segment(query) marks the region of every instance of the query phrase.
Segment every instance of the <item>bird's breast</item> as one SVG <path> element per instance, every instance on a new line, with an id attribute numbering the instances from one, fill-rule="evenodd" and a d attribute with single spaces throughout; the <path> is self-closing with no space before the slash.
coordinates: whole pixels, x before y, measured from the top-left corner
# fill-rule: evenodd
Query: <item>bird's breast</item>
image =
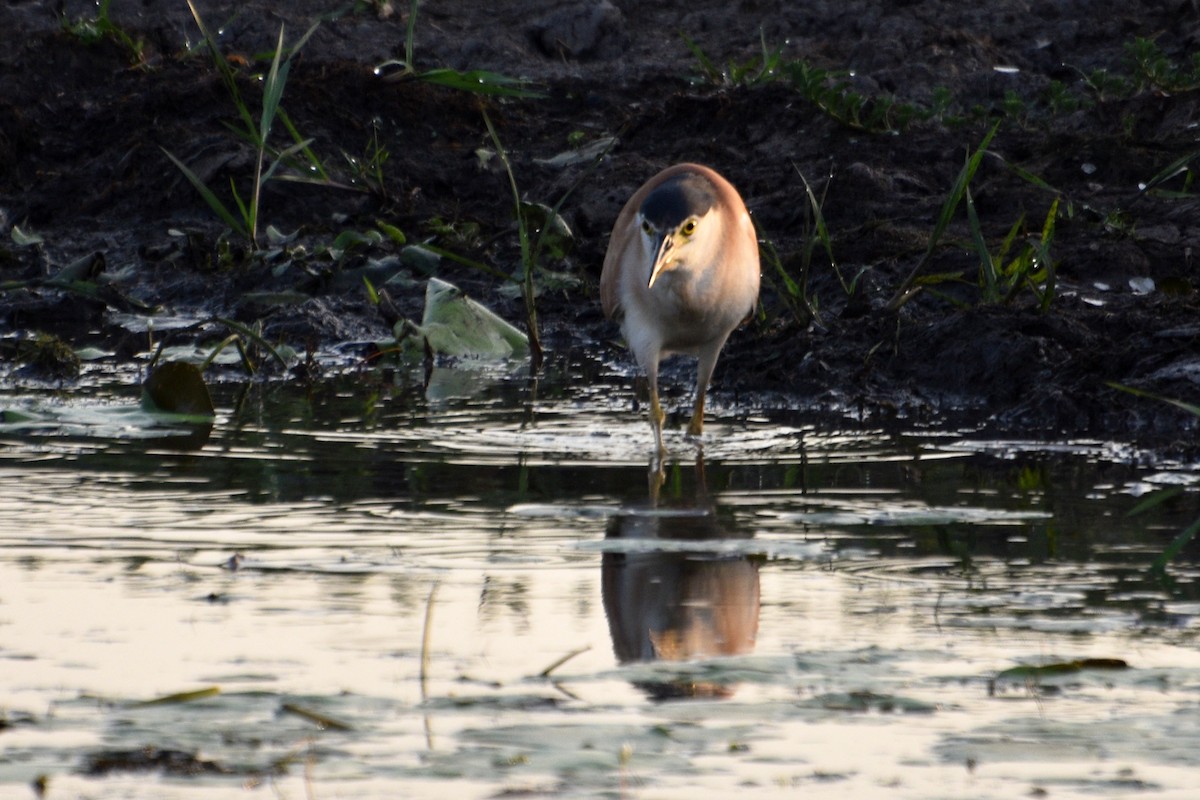
<path id="1" fill-rule="evenodd" d="M 717 339 L 722 339 L 742 321 L 753 307 L 758 287 L 741 286 L 720 280 L 723 272 L 713 269 L 700 269 L 682 266 L 664 273 L 651 289 L 645 292 L 644 317 L 653 319 L 664 349 L 685 352 L 701 347 Z"/>

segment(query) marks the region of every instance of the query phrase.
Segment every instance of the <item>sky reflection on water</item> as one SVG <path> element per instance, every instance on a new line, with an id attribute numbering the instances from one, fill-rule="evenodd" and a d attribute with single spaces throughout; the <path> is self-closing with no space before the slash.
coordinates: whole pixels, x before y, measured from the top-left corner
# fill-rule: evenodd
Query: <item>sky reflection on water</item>
<path id="1" fill-rule="evenodd" d="M 796 414 L 747 415 L 716 405 L 702 456 L 676 436 L 660 489 L 647 471 L 648 425 L 600 388 L 572 394 L 570 375 L 532 389 L 523 377 L 479 386 L 463 381 L 433 401 L 410 391 L 335 382 L 303 394 L 286 387 L 220 388 L 218 423 L 200 440 L 114 434 L 98 409 L 121 401 L 108 396 L 62 404 L 59 426 L 0 430 L 0 629 L 0 785 L 49 776 L 49 797 L 99 793 L 135 797 L 243 796 L 245 784 L 294 796 L 488 797 L 509 790 L 564 796 L 672 797 L 740 791 L 808 797 L 1012 797 L 1043 789 L 1055 797 L 1192 796 L 1200 682 L 1196 551 L 1187 548 L 1163 579 L 1147 566 L 1198 513 L 1195 470 L 1186 465 L 1141 466 L 1119 445 L 973 442 L 963 438 L 815 429 Z M 149 745 L 220 765 L 228 775 L 86 774 L 99 756 L 135 752 Z M 1065 664 L 1087 658 L 1124 659 L 1129 669 L 1069 671 L 989 692 L 989 681 L 1015 664 Z M 1142 517 L 1126 516 L 1145 492 L 1174 485 L 1185 491 Z M 191 702 L 144 707 L 140 702 L 210 685 L 221 693 Z M 292 706 L 343 722 L 350 730 L 321 730 Z M 427 675 L 420 666 L 429 613 Z"/>

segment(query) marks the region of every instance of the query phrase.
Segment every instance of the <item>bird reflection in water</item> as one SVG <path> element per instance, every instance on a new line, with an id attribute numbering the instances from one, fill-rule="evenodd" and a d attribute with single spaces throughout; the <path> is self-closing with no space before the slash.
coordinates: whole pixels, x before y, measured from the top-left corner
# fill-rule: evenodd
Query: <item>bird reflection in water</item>
<path id="1" fill-rule="evenodd" d="M 760 599 L 758 565 L 746 555 L 716 546 L 718 542 L 751 537 L 738 532 L 718 514 L 717 506 L 708 498 L 702 456 L 698 455 L 695 467 L 696 492 L 693 498 L 676 497 L 660 501 L 661 482 L 652 463 L 649 508 L 627 510 L 611 518 L 605 539 L 664 541 L 663 549 L 638 546 L 625 551 L 605 552 L 602 558 L 602 596 L 615 654 L 619 662 L 685 661 L 752 653 L 757 635 Z M 659 681 L 635 683 L 655 700 L 732 696 L 735 688 L 717 681 L 702 681 L 683 675 Z"/>

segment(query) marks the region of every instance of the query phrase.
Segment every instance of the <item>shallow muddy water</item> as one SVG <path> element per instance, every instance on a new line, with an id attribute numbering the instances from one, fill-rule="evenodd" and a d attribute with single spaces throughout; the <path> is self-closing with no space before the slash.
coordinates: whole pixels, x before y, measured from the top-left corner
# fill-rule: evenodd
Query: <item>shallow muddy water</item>
<path id="1" fill-rule="evenodd" d="M 649 426 L 630 406 L 627 381 L 595 365 L 572 365 L 539 379 L 478 370 L 436 370 L 428 390 L 405 380 L 385 385 L 357 375 L 318 385 L 217 386 L 218 422 L 208 431 L 146 418 L 129 387 L 64 396 L 5 389 L 0 405 L 0 747 L 0 795 L 30 798 L 41 775 L 49 797 L 376 797 L 729 797 L 735 792 L 810 798 L 1193 797 L 1200 768 L 1200 592 L 1195 550 L 1187 547 L 1162 576 L 1150 564 L 1200 512 L 1195 465 L 1150 464 L 1133 448 L 1111 444 L 1002 442 L 812 426 L 801 412 L 770 414 L 714 402 L 702 454 L 675 430 L 660 489 L 648 470 Z M 1178 496 L 1129 518 L 1141 498 L 1169 489 Z"/>

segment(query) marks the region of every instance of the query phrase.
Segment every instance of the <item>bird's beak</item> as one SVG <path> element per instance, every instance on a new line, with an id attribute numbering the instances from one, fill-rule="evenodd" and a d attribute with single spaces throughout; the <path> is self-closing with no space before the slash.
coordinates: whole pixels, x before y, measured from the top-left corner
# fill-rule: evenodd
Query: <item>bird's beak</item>
<path id="1" fill-rule="evenodd" d="M 671 231 L 663 231 L 655 249 L 655 256 L 647 287 L 652 288 L 660 275 L 667 268 L 672 259 L 672 251 L 674 247 L 674 237 Z"/>

